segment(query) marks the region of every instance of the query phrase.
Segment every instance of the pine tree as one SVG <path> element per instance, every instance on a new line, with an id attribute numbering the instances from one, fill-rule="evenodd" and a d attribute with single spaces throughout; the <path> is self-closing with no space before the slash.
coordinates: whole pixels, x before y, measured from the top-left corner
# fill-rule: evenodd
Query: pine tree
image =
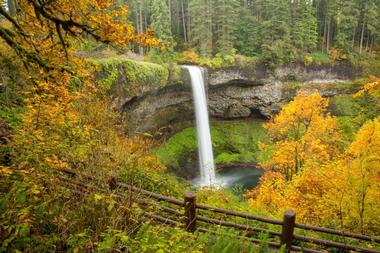
<path id="1" fill-rule="evenodd" d="M 224 54 L 229 54 L 233 48 L 236 37 L 235 33 L 237 24 L 238 12 L 239 2 L 236 0 L 214 0 L 213 17 L 213 22 L 214 40 L 216 43 L 216 52 Z"/>
<path id="2" fill-rule="evenodd" d="M 207 56 L 212 54 L 212 11 L 212 0 L 189 0 L 190 38 L 190 43 L 192 47 L 196 48 L 201 55 Z"/>
<path id="3" fill-rule="evenodd" d="M 152 21 L 151 26 L 154 31 L 156 35 L 161 41 L 166 42 L 171 42 L 172 40 L 171 26 L 170 19 L 170 15 L 169 8 L 166 2 L 166 0 L 152 0 L 151 7 L 151 19 Z"/>
<path id="4" fill-rule="evenodd" d="M 380 2 L 375 0 L 367 0 L 366 2 L 365 0 L 365 5 L 364 12 L 366 24 L 365 38 L 366 42 L 366 50 L 368 51 L 372 42 L 373 38 L 380 35 L 380 29 L 379 31 L 380 25 L 379 19 L 380 17 Z"/>
<path id="5" fill-rule="evenodd" d="M 286 0 L 260 0 L 258 5 L 262 8 L 259 13 L 260 23 L 261 21 L 260 31 L 258 35 L 261 40 L 261 51 L 263 60 L 268 63 L 279 63 L 288 60 L 292 48 L 291 44 L 290 21 L 289 2 Z"/>
<path id="6" fill-rule="evenodd" d="M 307 0 L 301 0 L 297 1 L 293 1 L 291 4 L 291 31 L 292 43 L 295 48 L 304 51 L 312 50 L 316 48 L 318 40 L 317 27 L 317 22 L 315 14 L 315 10 L 311 2 Z"/>
<path id="7" fill-rule="evenodd" d="M 239 53 L 250 56 L 257 55 L 260 46 L 258 36 L 260 24 L 257 18 L 254 14 L 254 10 L 247 4 L 249 3 L 243 3 L 239 9 L 239 18 L 236 25 L 236 30 L 235 34 L 236 38 L 235 42 L 235 46 Z"/>
<path id="8" fill-rule="evenodd" d="M 337 17 L 337 24 L 338 28 L 337 31 L 337 35 L 336 46 L 342 50 L 346 52 L 354 48 L 355 42 L 355 37 L 359 21 L 359 13 L 360 15 L 359 6 L 359 2 L 355 0 L 341 0 L 339 4 L 340 6 L 340 11 Z"/>

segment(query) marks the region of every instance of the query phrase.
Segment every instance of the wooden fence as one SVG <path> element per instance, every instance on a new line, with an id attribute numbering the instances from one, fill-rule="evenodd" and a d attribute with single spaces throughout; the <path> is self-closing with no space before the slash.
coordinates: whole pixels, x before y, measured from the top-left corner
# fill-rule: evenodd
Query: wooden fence
<path id="1" fill-rule="evenodd" d="M 133 186 L 119 182 L 113 177 L 109 182 L 109 188 L 119 197 L 125 199 L 125 195 L 121 193 L 123 189 L 129 192 L 128 196 L 130 200 L 142 207 L 144 211 L 143 216 L 150 220 L 172 226 L 182 227 L 189 232 L 193 232 L 197 231 L 236 237 L 236 235 L 222 233 L 200 226 L 205 223 L 222 227 L 227 227 L 246 232 L 240 237 L 255 243 L 261 243 L 259 239 L 253 237 L 259 233 L 263 233 L 276 240 L 267 242 L 269 247 L 279 249 L 284 244 L 287 252 L 293 251 L 309 253 L 322 252 L 331 249 L 370 253 L 380 253 L 380 251 L 369 247 L 359 246 L 351 243 L 346 243 L 347 240 L 353 240 L 359 244 L 375 245 L 380 246 L 380 238 L 338 230 L 296 223 L 296 214 L 290 210 L 285 211 L 283 220 L 277 220 L 245 213 L 209 206 L 198 204 L 196 200 L 196 194 L 189 192 L 185 193 L 183 200 L 161 195 Z M 60 179 L 66 183 L 75 194 L 82 195 L 97 191 L 108 191 L 105 189 L 101 189 L 94 186 L 83 183 L 75 172 L 68 170 L 61 170 L 66 175 L 61 175 Z M 336 236 L 345 242 L 339 242 L 331 240 L 309 237 L 300 234 L 298 233 L 310 231 L 327 235 Z M 245 219 L 245 224 L 217 219 L 205 216 L 205 211 L 213 215 L 220 214 L 230 218 Z M 267 226 L 280 226 L 281 228 L 276 231 L 265 228 L 249 225 L 250 221 L 263 223 Z M 94 177 L 86 175 L 80 175 L 80 177 L 89 180 L 96 180 Z M 164 213 L 172 215 L 169 217 L 163 217 Z M 153 211 L 147 207 L 154 207 Z"/>

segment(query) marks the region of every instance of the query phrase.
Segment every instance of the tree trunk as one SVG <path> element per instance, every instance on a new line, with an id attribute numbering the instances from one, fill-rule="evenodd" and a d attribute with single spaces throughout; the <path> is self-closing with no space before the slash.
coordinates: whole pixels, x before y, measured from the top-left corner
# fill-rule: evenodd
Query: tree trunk
<path id="1" fill-rule="evenodd" d="M 190 47 L 192 46 L 192 32 L 191 25 L 192 27 L 191 21 L 192 23 L 191 16 L 189 13 L 187 16 L 187 40 Z"/>
<path id="2" fill-rule="evenodd" d="M 140 33 L 143 33 L 143 16 L 142 3 L 140 3 L 139 6 L 139 19 L 140 29 Z M 142 57 L 144 54 L 144 49 L 141 45 L 139 48 L 139 53 Z"/>
<path id="3" fill-rule="evenodd" d="M 326 36 L 327 32 L 327 16 L 325 16 L 324 25 L 323 36 L 323 40 L 322 51 L 323 53 L 326 46 L 327 42 Z"/>
<path id="4" fill-rule="evenodd" d="M 213 5 L 212 7 L 212 2 L 213 1 L 209 0 L 208 13 L 208 19 L 209 25 L 208 27 L 209 33 L 211 37 L 210 39 L 209 37 L 209 47 L 212 55 L 213 47 L 212 30 L 212 23 L 213 25 L 212 18 L 212 11 Z"/>
<path id="5" fill-rule="evenodd" d="M 370 53 L 372 53 L 373 48 L 375 40 L 375 36 L 376 35 L 372 36 L 372 39 L 370 47 Z"/>
<path id="6" fill-rule="evenodd" d="M 187 43 L 188 42 L 187 35 L 186 23 L 186 19 L 184 9 L 184 5 L 183 1 L 181 1 L 181 5 L 182 21 L 183 25 L 184 41 Z"/>
<path id="7" fill-rule="evenodd" d="M 17 12 L 17 4 L 16 0 L 9 0 L 7 1 L 9 13 L 11 16 L 15 16 Z"/>
<path id="8" fill-rule="evenodd" d="M 366 50 L 368 53 L 369 47 L 369 43 L 371 36 L 370 31 L 368 31 L 368 36 L 366 42 Z"/>
<path id="9" fill-rule="evenodd" d="M 327 29 L 326 44 L 326 52 L 329 53 L 330 43 L 330 32 L 331 24 L 331 20 L 329 17 L 327 25 Z"/>
<path id="10" fill-rule="evenodd" d="M 180 12 L 180 3 L 179 1 L 175 2 L 177 3 L 176 8 L 175 14 L 173 14 L 174 19 L 175 17 L 176 25 L 176 31 L 175 31 L 177 34 L 180 33 L 181 29 L 181 22 L 182 20 Z"/>
<path id="11" fill-rule="evenodd" d="M 354 49 L 355 43 L 355 36 L 356 32 L 356 28 L 357 27 L 353 28 L 352 41 L 352 49 Z"/>
<path id="12" fill-rule="evenodd" d="M 141 33 L 140 29 L 139 18 L 139 13 L 137 8 L 135 8 L 135 15 L 136 21 L 135 19 L 136 24 L 136 26 L 135 24 L 137 34 L 140 34 Z M 139 50 L 140 50 L 140 46 L 137 45 L 138 49 Z M 137 47 L 136 49 L 135 47 L 135 53 L 136 51 Z"/>
<path id="13" fill-rule="evenodd" d="M 363 20 L 361 32 L 360 45 L 359 53 L 362 54 L 363 44 L 364 38 L 365 22 L 364 20 Z"/>
<path id="14" fill-rule="evenodd" d="M 169 14 L 169 18 L 170 26 L 171 28 L 172 20 L 172 4 L 171 0 L 168 0 L 168 4 Z"/>

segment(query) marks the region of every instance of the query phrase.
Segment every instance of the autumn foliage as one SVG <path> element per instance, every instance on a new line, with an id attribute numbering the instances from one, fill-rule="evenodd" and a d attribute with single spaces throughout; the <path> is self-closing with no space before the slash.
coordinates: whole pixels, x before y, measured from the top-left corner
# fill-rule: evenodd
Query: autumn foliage
<path id="1" fill-rule="evenodd" d="M 260 181 L 259 187 L 247 193 L 248 200 L 251 205 L 264 208 L 272 213 L 281 212 L 287 208 L 295 210 L 299 221 L 364 233 L 378 234 L 380 221 L 378 214 L 380 210 L 379 180 L 380 176 L 380 118 L 378 117 L 365 123 L 356 135 L 352 143 L 344 151 L 340 143 L 340 132 L 337 120 L 326 112 L 328 104 L 328 100 L 315 93 L 309 95 L 300 93 L 294 100 L 284 107 L 280 113 L 267 124 L 269 143 L 261 146 L 265 148 L 275 147 L 270 159 L 262 164 L 266 172 Z"/>
<path id="2" fill-rule="evenodd" d="M 3 40 L 2 45 L 3 49 L 10 52 L 10 57 L 14 53 L 25 68 L 21 69 L 27 86 L 23 90 L 24 103 L 29 110 L 23 116 L 23 123 L 19 132 L 15 139 L 15 144 L 19 153 L 18 157 L 23 161 L 17 166 L 29 166 L 34 163 L 40 167 L 49 162 L 58 168 L 65 167 L 84 159 L 81 155 L 91 144 L 91 139 L 96 127 L 84 122 L 78 106 L 84 103 L 92 103 L 91 98 L 97 93 L 92 76 L 93 68 L 83 60 L 75 56 L 75 52 L 81 39 L 91 39 L 127 48 L 131 42 L 146 46 L 159 46 L 158 40 L 154 38 L 152 31 L 144 34 L 137 34 L 132 26 L 125 23 L 125 18 L 128 13 L 127 7 L 123 5 L 117 5 L 112 0 L 98 1 L 94 0 L 88 1 L 40 1 L 22 0 L 18 1 L 19 9 L 15 16 L 10 16 L 1 6 L 1 13 L 5 18 L 0 27 L 0 36 Z M 65 151 L 75 147 L 74 157 Z M 62 143 L 63 137 L 70 141 Z"/>
<path id="3" fill-rule="evenodd" d="M 268 131 L 269 142 L 274 144 L 269 146 L 264 144 L 260 146 L 273 150 L 272 157 L 261 165 L 267 170 L 280 172 L 289 181 L 296 175 L 306 166 L 313 164 L 321 164 L 335 157 L 339 149 L 340 134 L 338 124 L 336 119 L 327 113 L 328 100 L 321 97 L 317 92 L 310 95 L 301 93 L 297 96 L 288 105 L 284 106 L 280 114 L 273 118 L 264 126 Z"/>
<path id="4" fill-rule="evenodd" d="M 97 176 L 99 180 L 96 185 L 107 188 L 107 180 L 113 176 L 139 185 L 144 184 L 144 188 L 157 187 L 157 182 L 163 181 L 164 185 L 173 182 L 167 179 L 162 181 L 164 166 L 147 152 L 152 142 L 141 137 L 131 138 L 126 137 L 120 125 L 121 117 L 111 109 L 109 99 L 98 89 L 92 75 L 95 69 L 84 60 L 76 56 L 75 51 L 82 40 L 93 40 L 126 48 L 132 43 L 148 46 L 161 46 L 152 33 L 137 34 L 132 26 L 124 22 L 128 10 L 110 0 L 68 1 L 44 1 L 20 0 L 18 13 L 12 17 L 0 6 L 0 13 L 3 17 L 0 24 L 0 47 L 5 59 L 17 66 L 17 75 L 22 81 L 17 83 L 24 108 L 21 121 L 12 137 L 11 149 L 11 161 L 9 165 L 0 167 L 1 182 L 0 251 L 32 249 L 37 252 L 58 250 L 63 239 L 76 252 L 96 247 L 87 244 L 110 229 L 124 228 L 133 223 L 127 216 L 130 210 L 125 205 L 117 206 L 113 195 L 101 196 L 91 194 L 84 199 L 72 198 L 69 190 L 59 178 L 59 170 L 63 168 Z M 87 224 L 94 224 L 93 228 Z"/>

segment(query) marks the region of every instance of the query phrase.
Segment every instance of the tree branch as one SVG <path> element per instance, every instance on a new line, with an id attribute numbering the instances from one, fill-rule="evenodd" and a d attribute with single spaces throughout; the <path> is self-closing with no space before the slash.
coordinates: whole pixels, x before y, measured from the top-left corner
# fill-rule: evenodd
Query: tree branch
<path id="1" fill-rule="evenodd" d="M 25 34 L 23 30 L 19 25 L 16 20 L 9 15 L 4 8 L 0 5 L 0 14 L 3 16 L 15 26 L 18 30 L 24 34 Z"/>

